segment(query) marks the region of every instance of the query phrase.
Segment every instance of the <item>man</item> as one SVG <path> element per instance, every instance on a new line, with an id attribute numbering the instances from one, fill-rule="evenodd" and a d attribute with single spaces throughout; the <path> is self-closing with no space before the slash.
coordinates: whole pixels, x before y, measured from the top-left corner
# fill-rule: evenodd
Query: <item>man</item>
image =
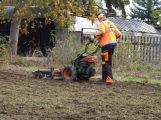
<path id="1" fill-rule="evenodd" d="M 120 37 L 121 36 L 121 32 L 116 28 L 115 24 L 110 21 L 106 20 L 106 18 L 105 14 L 99 14 L 98 17 L 99 22 L 100 22 L 98 30 L 99 31 L 94 34 L 96 35 L 91 36 L 90 41 L 93 42 L 93 41 L 96 37 L 100 37 L 99 41 L 101 48 L 102 54 L 101 52 L 102 62 L 102 80 L 99 81 L 106 85 L 112 85 L 113 83 L 112 66 L 112 57 L 114 50 L 114 49 L 117 44 L 116 39 Z"/>

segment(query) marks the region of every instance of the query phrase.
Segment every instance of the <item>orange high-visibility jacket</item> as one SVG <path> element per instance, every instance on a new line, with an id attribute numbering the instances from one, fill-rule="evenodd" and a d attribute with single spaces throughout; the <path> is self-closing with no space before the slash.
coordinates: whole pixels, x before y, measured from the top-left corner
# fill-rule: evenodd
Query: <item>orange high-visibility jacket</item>
<path id="1" fill-rule="evenodd" d="M 116 39 L 120 37 L 121 36 L 121 32 L 116 28 L 115 24 L 110 21 L 106 20 L 102 21 L 99 25 L 98 31 L 99 32 L 95 33 L 95 37 L 101 37 L 99 40 L 100 46 L 102 47 L 110 45 L 117 45 Z"/>

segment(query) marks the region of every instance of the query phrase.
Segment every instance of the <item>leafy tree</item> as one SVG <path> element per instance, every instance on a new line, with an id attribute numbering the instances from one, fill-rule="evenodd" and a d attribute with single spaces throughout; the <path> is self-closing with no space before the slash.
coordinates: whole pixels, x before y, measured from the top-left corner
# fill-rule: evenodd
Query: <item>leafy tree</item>
<path id="1" fill-rule="evenodd" d="M 160 9 L 161 4 L 160 1 L 156 0 L 133 0 L 133 7 L 130 8 L 131 12 L 129 16 L 132 18 L 139 19 L 140 19 L 149 24 L 156 25 L 158 20 L 157 19 L 159 18 L 155 18 L 151 16 L 152 14 L 152 13 L 151 9 L 153 8 L 155 10 Z"/>
<path id="2" fill-rule="evenodd" d="M 152 8 L 151 7 L 152 15 L 151 16 L 155 19 L 157 20 L 157 25 L 161 25 L 161 18 L 160 13 L 161 15 L 161 10 L 155 10 Z"/>
<path id="3" fill-rule="evenodd" d="M 71 23 L 71 14 L 74 16 L 85 16 L 94 23 L 96 16 L 96 14 L 98 11 L 96 2 L 92 0 L 0 0 L 0 20 L 5 20 L 5 16 L 7 13 L 7 11 L 5 11 L 5 6 L 11 6 L 9 5 L 15 6 L 15 12 L 13 15 L 13 17 L 6 21 L 9 22 L 11 21 L 10 36 L 12 40 L 12 46 L 14 46 L 13 53 L 11 54 L 15 55 L 17 52 L 17 45 L 18 41 L 19 29 L 22 33 L 26 34 L 28 33 L 27 28 L 29 27 L 28 24 L 33 21 L 35 17 L 42 17 L 42 15 L 45 19 L 45 24 L 50 24 L 51 22 L 55 22 L 64 27 L 68 27 Z M 36 14 L 35 15 L 32 11 L 37 8 L 40 12 Z M 35 27 L 35 23 L 33 23 L 31 27 L 33 28 Z M 39 26 L 43 27 L 40 21 Z M 27 19 L 22 21 L 21 20 L 21 19 Z"/>
<path id="4" fill-rule="evenodd" d="M 125 7 L 127 4 L 128 6 L 130 2 L 128 1 L 130 0 L 105 0 L 107 9 L 107 13 L 114 13 L 116 16 L 117 12 L 116 14 L 116 9 L 118 9 L 122 11 L 122 16 L 126 17 L 127 15 L 126 14 Z"/>

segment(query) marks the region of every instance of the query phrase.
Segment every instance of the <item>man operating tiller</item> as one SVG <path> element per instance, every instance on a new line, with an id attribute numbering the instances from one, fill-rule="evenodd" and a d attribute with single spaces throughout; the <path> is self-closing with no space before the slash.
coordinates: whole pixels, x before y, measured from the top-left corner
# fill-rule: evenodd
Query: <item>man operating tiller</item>
<path id="1" fill-rule="evenodd" d="M 115 25 L 115 24 L 110 21 L 107 20 L 105 14 L 99 14 L 98 17 L 99 22 L 100 22 L 98 30 L 98 32 L 96 32 L 92 37 L 91 35 L 90 41 L 93 42 L 93 41 L 96 37 L 100 37 L 99 41 L 101 48 L 102 54 L 101 52 L 102 62 L 102 80 L 98 80 L 101 82 L 106 85 L 112 85 L 113 83 L 112 66 L 112 57 L 114 50 L 114 49 L 117 44 L 116 39 L 120 37 L 121 36 L 121 32 L 119 31 Z"/>

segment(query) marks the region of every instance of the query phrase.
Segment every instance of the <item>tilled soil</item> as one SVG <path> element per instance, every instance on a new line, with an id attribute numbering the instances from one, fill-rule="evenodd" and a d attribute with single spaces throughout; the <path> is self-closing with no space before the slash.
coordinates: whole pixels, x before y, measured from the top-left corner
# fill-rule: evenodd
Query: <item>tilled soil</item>
<path id="1" fill-rule="evenodd" d="M 0 70 L 0 116 L 1 120 L 10 120 L 14 119 L 19 120 L 41 120 L 66 119 L 71 120 L 80 119 L 84 120 L 89 119 L 96 119 L 105 120 L 109 119 L 116 120 L 145 120 L 149 119 L 160 120 L 161 118 L 161 86 L 159 85 L 150 84 L 135 82 L 123 82 L 115 81 L 114 85 L 110 86 L 103 85 L 97 81 L 99 79 L 91 79 L 87 82 L 79 81 L 81 82 L 65 82 L 60 80 L 56 80 L 34 79 L 30 74 L 26 73 L 7 70 Z"/>

